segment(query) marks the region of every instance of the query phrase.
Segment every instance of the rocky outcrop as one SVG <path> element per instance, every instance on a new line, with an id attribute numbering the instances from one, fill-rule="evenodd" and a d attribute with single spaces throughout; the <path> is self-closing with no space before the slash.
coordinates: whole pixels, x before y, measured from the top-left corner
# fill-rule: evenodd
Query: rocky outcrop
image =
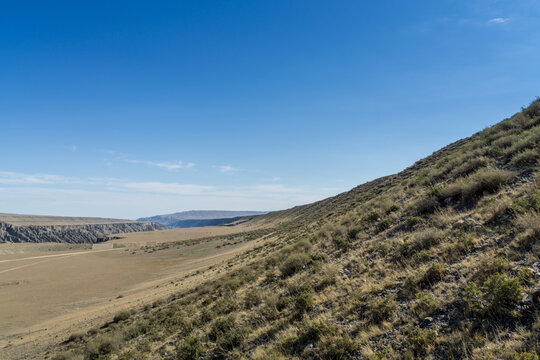
<path id="1" fill-rule="evenodd" d="M 137 222 L 115 223 L 76 225 L 35 225 L 19 226 L 6 223 L 0 222 L 0 243 L 13 242 L 11 243 L 28 242 L 38 243 L 45 242 L 84 243 L 97 243 L 106 240 L 107 235 L 121 233 L 161 230 L 166 229 L 163 225 L 151 222 Z"/>

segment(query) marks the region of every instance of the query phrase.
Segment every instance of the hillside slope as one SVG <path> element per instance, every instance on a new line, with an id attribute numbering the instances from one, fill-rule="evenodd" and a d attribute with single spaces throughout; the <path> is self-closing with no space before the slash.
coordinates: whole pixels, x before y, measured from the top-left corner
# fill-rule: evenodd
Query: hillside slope
<path id="1" fill-rule="evenodd" d="M 540 298 L 540 176 L 539 172 L 540 104 L 538 99 L 521 112 L 468 138 L 445 147 L 400 173 L 367 183 L 337 196 L 312 204 L 257 217 L 251 221 L 267 228 L 244 236 L 248 241 L 259 239 L 261 245 L 229 262 L 213 277 L 195 288 L 181 291 L 153 307 L 134 309 L 132 313 L 119 314 L 101 329 L 75 335 L 55 349 L 57 359 L 294 359 L 538 359 L 540 336 L 539 302 Z"/>

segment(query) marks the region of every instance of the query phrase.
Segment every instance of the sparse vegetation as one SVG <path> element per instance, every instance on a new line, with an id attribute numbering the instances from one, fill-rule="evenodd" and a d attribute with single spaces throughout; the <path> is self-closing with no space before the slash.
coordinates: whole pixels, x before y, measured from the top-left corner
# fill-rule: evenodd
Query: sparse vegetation
<path id="1" fill-rule="evenodd" d="M 263 232 L 243 236 L 258 241 L 255 249 L 231 260 L 194 287 L 183 289 L 167 300 L 126 317 L 115 318 L 113 324 L 81 337 L 77 336 L 57 350 L 62 354 L 67 352 L 90 359 L 109 356 L 116 359 L 134 350 L 141 359 L 150 354 L 157 359 L 236 358 L 271 359 L 448 359 L 538 359 L 540 326 L 538 304 L 532 295 L 525 301 L 523 296 L 533 294 L 538 286 L 540 223 L 539 163 L 536 159 L 540 118 L 540 102 L 536 102 L 522 112 L 467 139 L 454 143 L 398 174 L 373 181 L 332 198 L 314 204 L 269 214 L 254 220 L 252 224 L 268 226 Z"/>

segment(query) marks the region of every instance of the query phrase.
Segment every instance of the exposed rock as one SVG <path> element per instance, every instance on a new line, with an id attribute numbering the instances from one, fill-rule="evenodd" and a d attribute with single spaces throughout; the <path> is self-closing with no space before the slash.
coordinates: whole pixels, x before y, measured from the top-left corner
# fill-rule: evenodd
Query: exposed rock
<path id="1" fill-rule="evenodd" d="M 532 293 L 525 295 L 522 301 L 523 304 L 528 305 L 539 304 L 540 302 L 540 288 L 536 288 Z"/>
<path id="2" fill-rule="evenodd" d="M 6 223 L 0 222 L 0 243 L 4 243 L 11 242 L 15 243 L 24 242 L 31 242 L 35 243 L 48 242 L 83 243 L 96 243 L 106 240 L 107 235 L 121 233 L 161 230 L 167 228 L 162 225 L 156 223 L 146 222 L 131 222 L 121 223 L 99 224 L 73 225 L 36 225 L 18 226 Z"/>

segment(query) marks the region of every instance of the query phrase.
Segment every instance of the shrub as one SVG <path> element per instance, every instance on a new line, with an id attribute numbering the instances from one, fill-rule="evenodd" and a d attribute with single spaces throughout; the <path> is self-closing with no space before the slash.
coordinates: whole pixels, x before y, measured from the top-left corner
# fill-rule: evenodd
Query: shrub
<path id="1" fill-rule="evenodd" d="M 356 351 L 358 347 L 358 343 L 345 334 L 341 336 L 330 336 L 324 337 L 319 346 L 321 359 L 326 360 L 341 360 L 348 359 Z"/>
<path id="2" fill-rule="evenodd" d="M 533 212 L 521 216 L 518 220 L 518 226 L 522 232 L 517 238 L 516 241 L 517 246 L 522 250 L 531 250 L 535 245 L 538 246 L 540 238 L 540 216 L 538 212 Z"/>
<path id="3" fill-rule="evenodd" d="M 246 293 L 244 300 L 244 306 L 246 309 L 250 309 L 260 304 L 262 300 L 262 297 L 259 290 L 255 289 L 252 289 Z"/>
<path id="4" fill-rule="evenodd" d="M 476 241 L 473 235 L 474 234 L 464 233 L 459 233 L 456 237 L 454 241 L 453 248 L 452 247 L 453 252 L 460 254 L 466 254 L 470 252 L 475 247 Z"/>
<path id="5" fill-rule="evenodd" d="M 377 230 L 377 231 L 381 232 L 391 227 L 392 221 L 390 218 L 386 218 L 386 219 L 379 221 L 376 226 Z"/>
<path id="6" fill-rule="evenodd" d="M 337 332 L 337 327 L 331 324 L 328 324 L 321 320 L 316 320 L 308 323 L 304 322 L 300 327 L 300 334 L 294 346 L 295 352 L 299 352 L 303 350 L 307 344 L 311 343 L 312 344 L 318 342 L 322 337 L 335 335 Z"/>
<path id="7" fill-rule="evenodd" d="M 369 308 L 368 312 L 369 320 L 373 323 L 377 324 L 382 322 L 391 318 L 397 307 L 396 299 L 396 295 L 389 295 L 389 296 L 379 299 L 372 304 Z"/>
<path id="8" fill-rule="evenodd" d="M 428 249 L 435 245 L 440 243 L 444 237 L 445 233 L 442 231 L 434 229 L 428 229 L 421 232 L 415 234 L 412 240 L 404 245 L 401 251 L 404 256 L 408 257 L 419 251 Z"/>
<path id="9" fill-rule="evenodd" d="M 235 319 L 233 315 L 228 316 L 220 317 L 215 320 L 210 329 L 208 336 L 210 340 L 215 341 L 222 335 L 228 332 L 233 328 L 235 323 Z"/>
<path id="10" fill-rule="evenodd" d="M 452 171 L 452 175 L 456 177 L 460 177 L 468 175 L 487 165 L 487 159 L 483 157 L 478 157 L 480 158 L 473 158 L 462 164 L 456 168 Z"/>
<path id="11" fill-rule="evenodd" d="M 539 158 L 538 151 L 534 149 L 529 149 L 524 151 L 513 156 L 512 160 L 511 161 L 512 165 L 517 166 L 524 166 L 533 165 L 537 163 Z"/>
<path id="12" fill-rule="evenodd" d="M 481 282 L 485 281 L 489 276 L 496 274 L 502 273 L 508 270 L 509 266 L 508 262 L 506 260 L 499 257 L 494 257 L 492 258 L 484 259 L 479 263 L 478 268 L 474 276 L 474 280 Z"/>
<path id="13" fill-rule="evenodd" d="M 446 273 L 446 271 L 443 264 L 439 262 L 434 262 L 428 269 L 424 274 L 422 278 L 419 283 L 420 286 L 423 287 L 431 286 L 442 279 Z"/>
<path id="14" fill-rule="evenodd" d="M 348 238 L 347 239 L 341 236 L 333 236 L 332 238 L 332 242 L 336 248 L 337 248 L 344 251 L 349 249 L 351 246 L 352 245 Z"/>
<path id="15" fill-rule="evenodd" d="M 294 252 L 302 252 L 307 253 L 311 250 L 312 246 L 310 242 L 304 239 L 302 239 L 293 245 L 293 247 L 292 247 Z"/>
<path id="16" fill-rule="evenodd" d="M 240 304 L 238 303 L 237 299 L 233 299 L 232 297 L 222 297 L 216 301 L 213 307 L 212 306 L 212 311 L 218 314 L 228 314 L 236 310 L 238 310 Z"/>
<path id="17" fill-rule="evenodd" d="M 523 213 L 528 210 L 540 211 L 540 190 L 537 190 L 528 195 L 528 196 L 516 199 L 513 201 L 515 202 L 514 207 L 518 212 Z"/>
<path id="18" fill-rule="evenodd" d="M 84 339 L 84 333 L 73 333 L 75 334 L 71 334 L 68 339 L 67 342 L 75 342 L 80 341 Z"/>
<path id="19" fill-rule="evenodd" d="M 186 336 L 182 341 L 180 345 L 177 350 L 177 359 L 182 360 L 198 360 L 202 352 L 202 345 L 199 338 L 195 336 Z"/>
<path id="20" fill-rule="evenodd" d="M 540 358 L 536 352 L 534 350 L 530 352 L 527 351 L 518 353 L 519 352 L 515 352 L 514 354 L 512 354 L 511 360 L 539 360 Z"/>
<path id="21" fill-rule="evenodd" d="M 114 316 L 113 321 L 115 323 L 119 323 L 117 322 L 128 320 L 131 315 L 129 311 L 123 311 L 118 313 Z"/>
<path id="22" fill-rule="evenodd" d="M 506 136 L 503 136 L 496 140 L 492 142 L 492 146 L 495 148 L 503 149 L 509 147 L 519 139 L 517 135 L 510 135 Z"/>
<path id="23" fill-rule="evenodd" d="M 509 183 L 514 177 L 515 173 L 503 170 L 481 170 L 467 178 L 468 181 L 462 182 L 461 194 L 464 201 L 472 201 L 476 199 L 484 193 L 492 193 L 496 192 L 504 185 Z"/>
<path id="24" fill-rule="evenodd" d="M 415 228 L 418 225 L 422 223 L 422 219 L 420 217 L 414 216 L 412 216 L 407 219 L 406 224 L 407 229 L 411 230 Z"/>
<path id="25" fill-rule="evenodd" d="M 425 214 L 432 213 L 439 205 L 439 201 L 438 203 L 437 198 L 431 195 L 426 195 L 422 197 L 421 197 L 413 203 L 412 208 L 413 212 L 420 215 Z"/>
<path id="26" fill-rule="evenodd" d="M 529 285 L 533 283 L 534 279 L 534 272 L 530 269 L 526 267 L 523 267 L 519 268 L 517 277 L 522 285 Z"/>
<path id="27" fill-rule="evenodd" d="M 301 270 L 311 261 L 310 255 L 303 253 L 298 254 L 293 254 L 289 255 L 279 268 L 283 276 L 287 277 L 292 275 Z"/>
<path id="28" fill-rule="evenodd" d="M 407 331 L 406 342 L 409 348 L 409 350 L 413 352 L 414 356 L 421 356 L 427 353 L 429 347 L 434 344 L 435 340 L 436 334 L 434 330 L 424 330 L 418 327 L 413 327 Z"/>
<path id="29" fill-rule="evenodd" d="M 362 228 L 360 227 L 352 227 L 354 228 L 350 228 L 347 233 L 348 238 L 352 241 L 357 239 L 357 235 L 362 231 Z"/>
<path id="30" fill-rule="evenodd" d="M 304 289 L 296 295 L 294 302 L 295 306 L 295 308 L 298 312 L 303 313 L 307 311 L 313 307 L 313 300 L 311 292 L 309 289 Z"/>
<path id="31" fill-rule="evenodd" d="M 223 350 L 231 350 L 238 347 L 242 345 L 246 336 L 247 330 L 244 328 L 235 328 L 224 333 L 218 338 L 217 345 Z"/>
<path id="32" fill-rule="evenodd" d="M 540 116 L 540 99 L 537 98 L 537 99 L 530 104 L 526 109 L 523 109 L 523 114 L 524 114 L 529 117 L 532 118 Z"/>
<path id="33" fill-rule="evenodd" d="M 119 341 L 117 337 L 109 335 L 106 335 L 92 342 L 87 344 L 85 351 L 85 357 L 90 360 L 94 360 L 99 358 L 103 355 L 106 355 L 111 353 L 117 349 L 119 344 Z"/>
<path id="34" fill-rule="evenodd" d="M 372 223 L 376 222 L 379 218 L 379 213 L 373 211 L 364 215 L 361 220 L 364 222 L 371 223 Z"/>
<path id="35" fill-rule="evenodd" d="M 439 307 L 439 302 L 435 298 L 424 293 L 420 292 L 417 296 L 417 298 L 412 308 L 413 313 L 419 316 L 428 316 L 435 312 Z"/>
<path id="36" fill-rule="evenodd" d="M 479 313 L 483 316 L 492 318 L 502 316 L 511 312 L 520 302 L 522 294 L 522 289 L 518 279 L 510 279 L 504 275 L 496 274 L 488 278 L 480 288 L 475 283 L 471 283 L 465 290 L 464 299 L 469 309 L 474 312 Z"/>

